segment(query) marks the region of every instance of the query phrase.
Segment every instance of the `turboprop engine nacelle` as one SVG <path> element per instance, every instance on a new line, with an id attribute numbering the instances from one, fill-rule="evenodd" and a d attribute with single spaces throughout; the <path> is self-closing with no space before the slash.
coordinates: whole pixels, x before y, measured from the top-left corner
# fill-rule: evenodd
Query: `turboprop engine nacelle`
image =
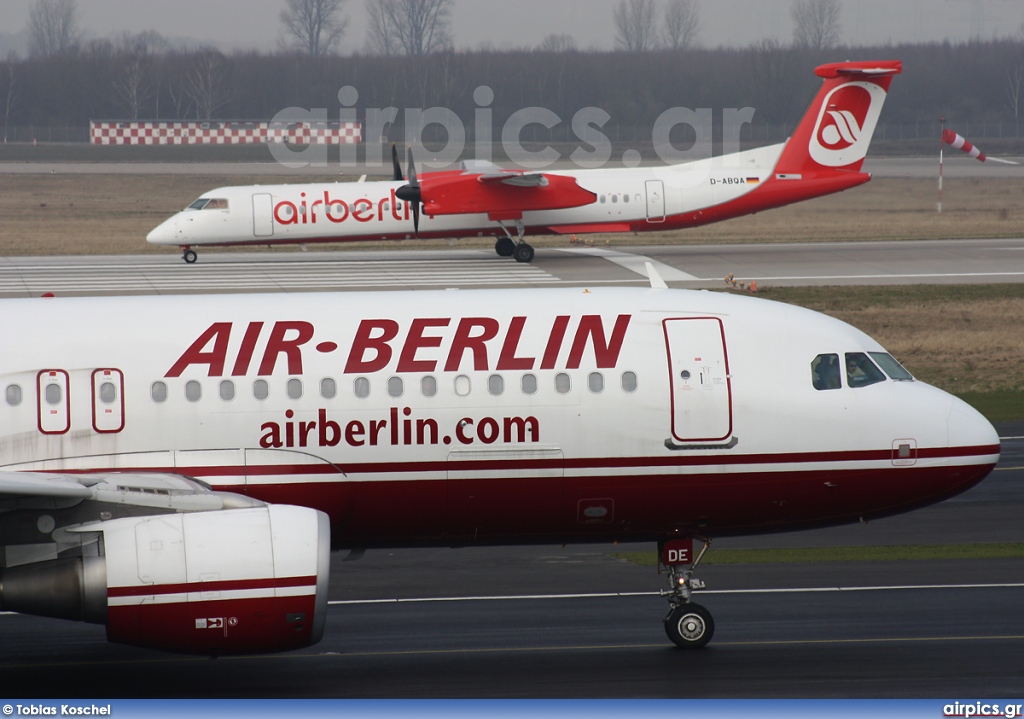
<path id="1" fill-rule="evenodd" d="M 109 641 L 182 653 L 216 655 L 286 651 L 313 645 L 322 638 L 326 618 L 330 541 L 328 516 L 313 509 L 282 505 L 270 505 L 252 508 L 126 518 L 80 526 L 70 531 L 102 533 L 100 555 L 54 560 L 4 569 L 0 575 L 0 609 L 30 614 L 105 624 Z"/>

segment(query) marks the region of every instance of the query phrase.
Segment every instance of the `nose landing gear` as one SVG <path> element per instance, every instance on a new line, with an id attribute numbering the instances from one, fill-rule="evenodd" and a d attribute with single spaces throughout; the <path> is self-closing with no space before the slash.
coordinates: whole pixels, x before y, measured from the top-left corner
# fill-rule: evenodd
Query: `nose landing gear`
<path id="1" fill-rule="evenodd" d="M 188 246 L 182 246 L 181 249 L 183 250 L 182 259 L 188 264 L 194 264 L 197 260 L 197 253 Z"/>
<path id="2" fill-rule="evenodd" d="M 699 649 L 708 644 L 714 633 L 714 621 L 709 611 L 704 606 L 690 602 L 692 590 L 704 588 L 704 582 L 691 576 L 710 545 L 711 539 L 703 539 L 703 546 L 696 559 L 692 559 L 692 539 L 686 539 L 659 543 L 661 565 L 666 567 L 669 577 L 669 588 L 660 594 L 668 599 L 670 609 L 664 621 L 665 631 L 670 640 L 682 649 Z"/>

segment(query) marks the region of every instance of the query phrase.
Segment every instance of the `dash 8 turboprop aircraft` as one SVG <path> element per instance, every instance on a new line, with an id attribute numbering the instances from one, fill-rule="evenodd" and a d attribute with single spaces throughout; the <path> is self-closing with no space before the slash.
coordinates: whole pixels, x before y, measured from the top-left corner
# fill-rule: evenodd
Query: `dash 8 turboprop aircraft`
<path id="1" fill-rule="evenodd" d="M 785 143 L 694 162 L 654 168 L 602 169 L 550 172 L 515 172 L 473 163 L 460 170 L 416 174 L 410 149 L 408 182 L 404 177 L 393 149 L 394 179 L 386 182 L 298 184 L 220 188 L 209 192 L 153 230 L 146 239 L 152 244 L 180 246 L 186 263 L 196 262 L 196 246 L 259 245 L 425 238 L 496 237 L 496 254 L 530 262 L 535 252 L 525 240 L 527 234 L 568 234 L 661 231 L 703 225 L 849 189 L 871 179 L 861 168 L 893 76 L 901 72 L 900 61 L 834 63 L 818 67 L 815 73 L 825 81 L 790 139 Z"/>
<path id="2" fill-rule="evenodd" d="M 209 655 L 287 650 L 315 644 L 325 631 L 330 550 L 435 546 L 656 542 L 669 579 L 665 632 L 679 647 L 698 648 L 710 641 L 714 627 L 710 612 L 692 601 L 695 538 L 705 549 L 713 537 L 796 530 L 884 517 L 943 500 L 980 482 L 999 460 L 999 440 L 992 426 L 967 403 L 913 378 L 876 341 L 846 324 L 814 312 L 753 297 L 670 289 L 652 275 L 652 287 L 319 294 L 0 300 L 0 541 L 0 610 L 105 624 L 111 642 Z"/>

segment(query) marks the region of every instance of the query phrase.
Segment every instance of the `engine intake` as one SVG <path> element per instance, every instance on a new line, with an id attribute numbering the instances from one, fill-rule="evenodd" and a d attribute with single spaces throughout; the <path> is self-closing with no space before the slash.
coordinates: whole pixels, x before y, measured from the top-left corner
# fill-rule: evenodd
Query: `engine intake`
<path id="1" fill-rule="evenodd" d="M 322 638 L 326 619 L 330 542 L 329 520 L 325 514 L 312 509 L 282 505 L 268 505 L 262 507 L 181 514 L 123 518 L 76 528 L 80 532 L 103 532 L 102 557 L 61 559 L 10 568 L 0 574 L 0 609 L 105 624 L 109 641 L 190 654 L 221 655 L 287 651 L 315 644 Z"/>

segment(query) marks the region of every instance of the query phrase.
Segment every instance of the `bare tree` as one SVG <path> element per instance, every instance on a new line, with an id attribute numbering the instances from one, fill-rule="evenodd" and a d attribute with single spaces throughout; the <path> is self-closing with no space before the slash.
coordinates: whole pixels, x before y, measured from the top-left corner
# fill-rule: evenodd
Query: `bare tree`
<path id="1" fill-rule="evenodd" d="M 657 19 L 657 7 L 654 0 L 621 0 L 614 10 L 613 19 L 616 30 L 616 42 L 619 47 L 631 52 L 643 52 L 653 49 L 657 43 L 656 23 Z"/>
<path id="2" fill-rule="evenodd" d="M 4 72 L 0 72 L 0 76 L 6 75 L 6 87 L 4 94 L 4 116 L 3 143 L 6 144 L 8 140 L 8 128 L 11 112 L 16 104 L 19 93 L 14 62 L 9 62 Z"/>
<path id="3" fill-rule="evenodd" d="M 153 97 L 153 92 L 146 73 L 145 67 L 140 57 L 134 57 L 125 64 L 121 77 L 114 81 L 114 90 L 119 100 L 123 102 L 129 113 L 131 119 L 137 120 L 144 104 Z"/>
<path id="4" fill-rule="evenodd" d="M 77 18 L 77 0 L 36 0 L 31 8 L 28 27 L 30 38 L 30 54 L 34 56 L 47 56 L 64 53 L 78 41 Z"/>
<path id="5" fill-rule="evenodd" d="M 838 44 L 841 38 L 841 9 L 840 0 L 794 0 L 790 10 L 794 25 L 793 37 L 795 46 L 820 50 L 832 48 Z"/>
<path id="6" fill-rule="evenodd" d="M 338 43 L 346 31 L 349 21 L 342 13 L 346 0 L 286 0 L 288 6 L 280 13 L 280 21 L 285 27 L 287 34 L 293 38 L 298 46 L 310 56 L 319 56 L 328 54 Z"/>
<path id="7" fill-rule="evenodd" d="M 669 0 L 665 12 L 663 33 L 666 46 L 674 50 L 684 50 L 695 46 L 700 25 L 699 7 L 694 0 Z"/>
<path id="8" fill-rule="evenodd" d="M 452 0 L 367 0 L 368 34 L 367 47 L 372 52 L 385 55 L 400 54 L 416 57 L 420 57 L 452 47 L 451 20 Z"/>
<path id="9" fill-rule="evenodd" d="M 195 107 L 197 119 L 210 120 L 214 113 L 228 103 L 230 99 L 227 83 L 226 62 L 220 53 L 213 51 L 206 51 L 196 57 L 190 70 L 186 75 L 182 89 L 184 93 Z"/>
<path id="10" fill-rule="evenodd" d="M 1009 106 L 1013 113 L 1015 120 L 1019 118 L 1022 98 L 1021 94 L 1022 86 L 1024 82 L 1024 61 L 1018 60 L 1007 71 L 1007 80 L 1008 84 L 1007 89 Z"/>
<path id="11" fill-rule="evenodd" d="M 577 50 L 577 45 L 575 40 L 571 35 L 565 34 L 555 34 L 553 33 L 546 36 L 536 48 L 540 52 L 561 53 L 575 51 Z"/>

